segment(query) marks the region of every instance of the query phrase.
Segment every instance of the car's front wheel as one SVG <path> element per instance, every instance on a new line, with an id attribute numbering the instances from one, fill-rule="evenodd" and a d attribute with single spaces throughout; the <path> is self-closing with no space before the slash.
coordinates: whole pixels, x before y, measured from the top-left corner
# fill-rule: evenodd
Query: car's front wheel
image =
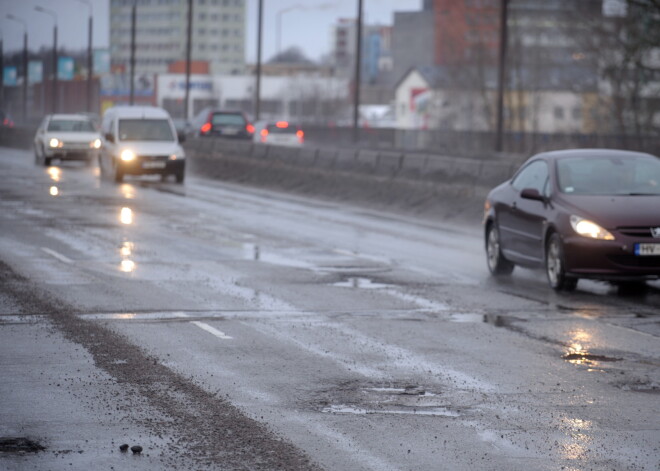
<path id="1" fill-rule="evenodd" d="M 512 262 L 503 257 L 501 250 L 499 232 L 494 222 L 487 227 L 486 238 L 486 248 L 488 268 L 492 274 L 498 276 L 511 274 L 515 266 Z"/>
<path id="2" fill-rule="evenodd" d="M 546 246 L 545 259 L 545 263 L 547 278 L 550 286 L 557 291 L 572 291 L 577 287 L 578 278 L 566 276 L 564 252 L 562 240 L 558 233 L 552 233 L 548 239 Z"/>

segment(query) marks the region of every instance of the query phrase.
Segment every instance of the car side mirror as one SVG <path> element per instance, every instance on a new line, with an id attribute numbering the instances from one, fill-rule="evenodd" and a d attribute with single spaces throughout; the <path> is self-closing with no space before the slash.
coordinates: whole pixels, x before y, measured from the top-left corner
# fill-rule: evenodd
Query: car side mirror
<path id="1" fill-rule="evenodd" d="M 106 133 L 104 136 L 106 140 L 110 142 L 114 142 L 114 135 L 111 133 Z"/>
<path id="2" fill-rule="evenodd" d="M 546 198 L 542 195 L 541 195 L 537 189 L 531 188 L 526 188 L 521 191 L 520 196 L 521 198 L 526 199 L 540 201 L 545 202 Z"/>

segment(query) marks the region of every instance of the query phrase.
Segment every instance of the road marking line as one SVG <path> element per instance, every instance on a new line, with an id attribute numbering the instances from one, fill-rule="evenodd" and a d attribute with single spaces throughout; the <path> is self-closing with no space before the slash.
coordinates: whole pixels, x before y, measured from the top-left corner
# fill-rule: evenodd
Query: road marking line
<path id="1" fill-rule="evenodd" d="M 202 322 L 196 321 L 191 321 L 191 324 L 193 324 L 202 329 L 212 334 L 221 339 L 233 339 L 233 337 L 227 335 L 223 332 L 214 328 L 207 324 Z"/>
<path id="2" fill-rule="evenodd" d="M 41 247 L 42 250 L 50 255 L 63 262 L 69 264 L 73 264 L 73 260 L 72 260 L 65 256 L 55 251 L 45 247 Z"/>

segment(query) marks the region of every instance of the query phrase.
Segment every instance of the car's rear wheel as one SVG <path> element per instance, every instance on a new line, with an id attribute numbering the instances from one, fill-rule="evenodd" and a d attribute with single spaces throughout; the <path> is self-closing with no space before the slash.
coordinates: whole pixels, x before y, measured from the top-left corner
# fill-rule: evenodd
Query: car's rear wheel
<path id="1" fill-rule="evenodd" d="M 575 289 L 579 278 L 571 277 L 566 275 L 563 245 L 561 238 L 558 233 L 552 233 L 548 239 L 546 246 L 545 259 L 546 273 L 549 284 L 555 291 L 571 291 Z"/>
<path id="2" fill-rule="evenodd" d="M 488 268 L 492 274 L 498 276 L 511 274 L 515 266 L 515 265 L 504 257 L 501 252 L 499 232 L 495 223 L 490 223 L 487 229 L 486 238 L 486 247 Z"/>

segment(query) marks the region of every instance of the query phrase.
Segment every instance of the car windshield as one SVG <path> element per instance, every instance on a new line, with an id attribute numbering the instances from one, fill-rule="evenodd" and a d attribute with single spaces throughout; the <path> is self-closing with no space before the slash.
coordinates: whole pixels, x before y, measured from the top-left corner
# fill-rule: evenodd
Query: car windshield
<path id="1" fill-rule="evenodd" d="M 215 113 L 212 117 L 212 125 L 217 126 L 237 126 L 241 127 L 245 125 L 245 121 L 243 117 L 239 114 Z"/>
<path id="2" fill-rule="evenodd" d="M 580 195 L 660 195 L 660 159 L 650 156 L 629 156 L 609 157 L 585 158 L 566 158 L 557 161 L 558 182 L 560 189 L 563 193 Z"/>
<path id="3" fill-rule="evenodd" d="M 174 141 L 175 138 L 169 123 L 168 119 L 121 119 L 118 124 L 119 138 L 120 141 Z"/>
<path id="4" fill-rule="evenodd" d="M 47 131 L 52 132 L 96 132 L 93 125 L 90 121 L 84 120 L 70 120 L 59 119 L 55 120 L 51 120 L 48 125 Z"/>

